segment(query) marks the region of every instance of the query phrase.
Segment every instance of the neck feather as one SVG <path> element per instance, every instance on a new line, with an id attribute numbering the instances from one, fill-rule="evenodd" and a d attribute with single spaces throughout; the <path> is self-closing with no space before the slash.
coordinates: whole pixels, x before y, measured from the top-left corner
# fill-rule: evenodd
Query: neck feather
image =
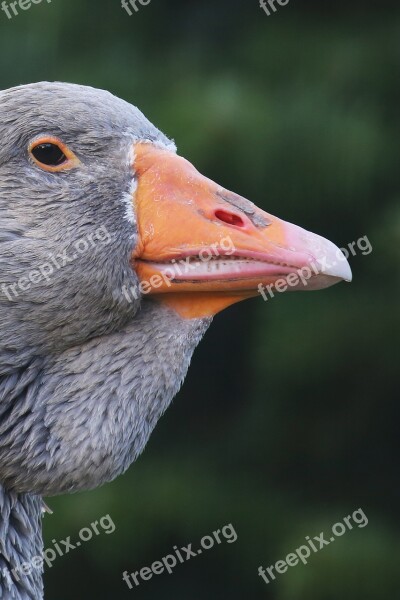
<path id="1" fill-rule="evenodd" d="M 41 528 L 43 502 L 39 496 L 28 494 L 18 494 L 7 490 L 0 484 L 0 598 L 7 600 L 40 600 L 43 596 L 42 567 L 43 546 Z"/>
<path id="2" fill-rule="evenodd" d="M 193 352 L 210 323 L 210 319 L 184 320 L 172 310 L 157 302 L 145 301 L 140 311 L 132 321 L 114 333 L 96 338 L 52 356 L 43 357 L 41 365 L 32 363 L 28 369 L 3 379 L 3 413 L 0 409 L 0 482 L 9 489 L 47 496 L 93 488 L 111 480 L 126 470 L 144 448 L 155 425 L 179 389 L 186 375 Z"/>
<path id="3" fill-rule="evenodd" d="M 0 378 L 0 598 L 6 600 L 40 600 L 43 596 L 42 571 L 40 564 L 43 548 L 41 528 L 42 496 L 93 488 L 113 479 L 125 470 L 143 449 L 157 421 L 168 406 L 184 380 L 194 350 L 210 324 L 211 319 L 182 320 L 175 312 L 159 303 L 147 301 L 133 321 L 117 332 L 91 340 L 54 356 L 32 357 L 26 367 L 11 371 Z"/>

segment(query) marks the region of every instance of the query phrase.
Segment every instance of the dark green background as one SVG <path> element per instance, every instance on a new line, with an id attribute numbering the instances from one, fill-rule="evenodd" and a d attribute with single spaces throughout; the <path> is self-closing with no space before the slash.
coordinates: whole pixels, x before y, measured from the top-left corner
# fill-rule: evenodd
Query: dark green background
<path id="1" fill-rule="evenodd" d="M 109 512 L 117 527 L 113 535 L 101 535 L 56 562 L 46 575 L 47 599 L 181 599 L 368 600 L 397 598 L 399 583 L 399 513 L 398 370 L 398 269 L 400 254 L 399 168 L 398 163 L 399 123 L 400 9 L 392 2 L 310 2 L 294 0 L 268 18 L 255 0 L 153 1 L 130 18 L 117 1 L 45 0 L 10 21 L 0 12 L 0 88 L 46 79 L 84 83 L 107 89 L 133 103 L 178 144 L 179 151 L 211 178 L 247 197 L 271 213 L 322 234 L 342 246 L 367 234 L 374 252 L 352 258 L 354 283 L 311 294 L 286 294 L 265 303 L 260 298 L 235 306 L 219 315 L 196 354 L 185 386 L 158 426 L 143 456 L 123 477 L 95 492 L 47 500 L 55 513 L 44 520 L 46 540 L 76 538 L 79 530 Z M 367 527 L 350 531 L 312 558 L 307 566 L 296 566 L 267 587 L 256 573 L 259 565 L 273 564 L 303 543 L 305 535 L 315 536 L 361 506 L 370 520 Z M 237 543 L 223 544 L 176 568 L 174 575 L 159 575 L 131 592 L 121 580 L 123 570 L 136 571 L 169 553 L 174 545 L 198 544 L 201 537 L 231 522 L 239 535 Z"/>

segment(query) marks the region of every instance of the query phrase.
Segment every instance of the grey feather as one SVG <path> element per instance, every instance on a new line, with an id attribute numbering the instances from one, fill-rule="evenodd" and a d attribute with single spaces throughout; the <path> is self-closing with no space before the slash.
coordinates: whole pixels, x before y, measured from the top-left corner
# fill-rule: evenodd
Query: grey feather
<path id="1" fill-rule="evenodd" d="M 134 176 L 128 158 L 133 143 L 140 140 L 167 145 L 171 143 L 136 108 L 104 91 L 70 84 L 39 83 L 0 92 L 0 520 L 0 598 L 19 600 L 42 598 L 40 570 L 13 583 L 1 576 L 3 566 L 11 570 L 41 551 L 41 496 L 94 488 L 124 472 L 143 449 L 155 425 L 182 384 L 194 350 L 209 325 L 210 319 L 184 320 L 163 305 L 140 298 L 131 303 L 120 291 L 124 287 L 138 290 L 138 280 L 129 260 L 137 241 L 137 226 L 127 220 L 123 198 L 129 192 Z M 27 149 L 31 140 L 43 135 L 57 136 L 72 148 L 83 168 L 57 174 L 41 171 L 30 160 Z M 61 251 L 73 252 L 76 242 L 93 234 L 103 226 L 109 235 L 108 244 L 98 244 L 35 285 L 10 295 L 9 287 Z"/>

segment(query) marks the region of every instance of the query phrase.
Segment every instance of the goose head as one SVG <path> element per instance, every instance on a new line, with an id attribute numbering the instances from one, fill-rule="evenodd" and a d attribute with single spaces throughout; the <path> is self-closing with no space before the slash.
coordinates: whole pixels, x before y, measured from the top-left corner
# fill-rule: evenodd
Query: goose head
<path id="1" fill-rule="evenodd" d="M 351 278 L 349 266 L 336 246 L 324 239 L 275 217 L 201 175 L 189 162 L 177 154 L 176 145 L 151 124 L 137 108 L 105 91 L 65 83 L 37 83 L 0 92 L 0 482 L 12 490 L 47 495 L 94 487 L 122 473 L 142 450 L 157 421 L 182 384 L 194 349 L 216 313 L 233 303 L 259 294 L 260 285 L 273 287 L 281 280 L 291 282 L 287 289 L 320 289 Z M 305 269 L 311 270 L 307 280 L 295 275 Z"/>

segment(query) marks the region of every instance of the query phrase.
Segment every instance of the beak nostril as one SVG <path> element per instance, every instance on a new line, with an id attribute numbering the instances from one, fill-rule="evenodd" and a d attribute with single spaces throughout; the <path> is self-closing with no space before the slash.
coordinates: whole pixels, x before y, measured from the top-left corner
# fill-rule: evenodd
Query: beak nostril
<path id="1" fill-rule="evenodd" d="M 214 212 L 216 218 L 221 221 L 229 225 L 232 225 L 240 227 L 244 227 L 245 223 L 243 219 L 238 215 L 227 211 L 222 209 L 219 209 Z"/>

